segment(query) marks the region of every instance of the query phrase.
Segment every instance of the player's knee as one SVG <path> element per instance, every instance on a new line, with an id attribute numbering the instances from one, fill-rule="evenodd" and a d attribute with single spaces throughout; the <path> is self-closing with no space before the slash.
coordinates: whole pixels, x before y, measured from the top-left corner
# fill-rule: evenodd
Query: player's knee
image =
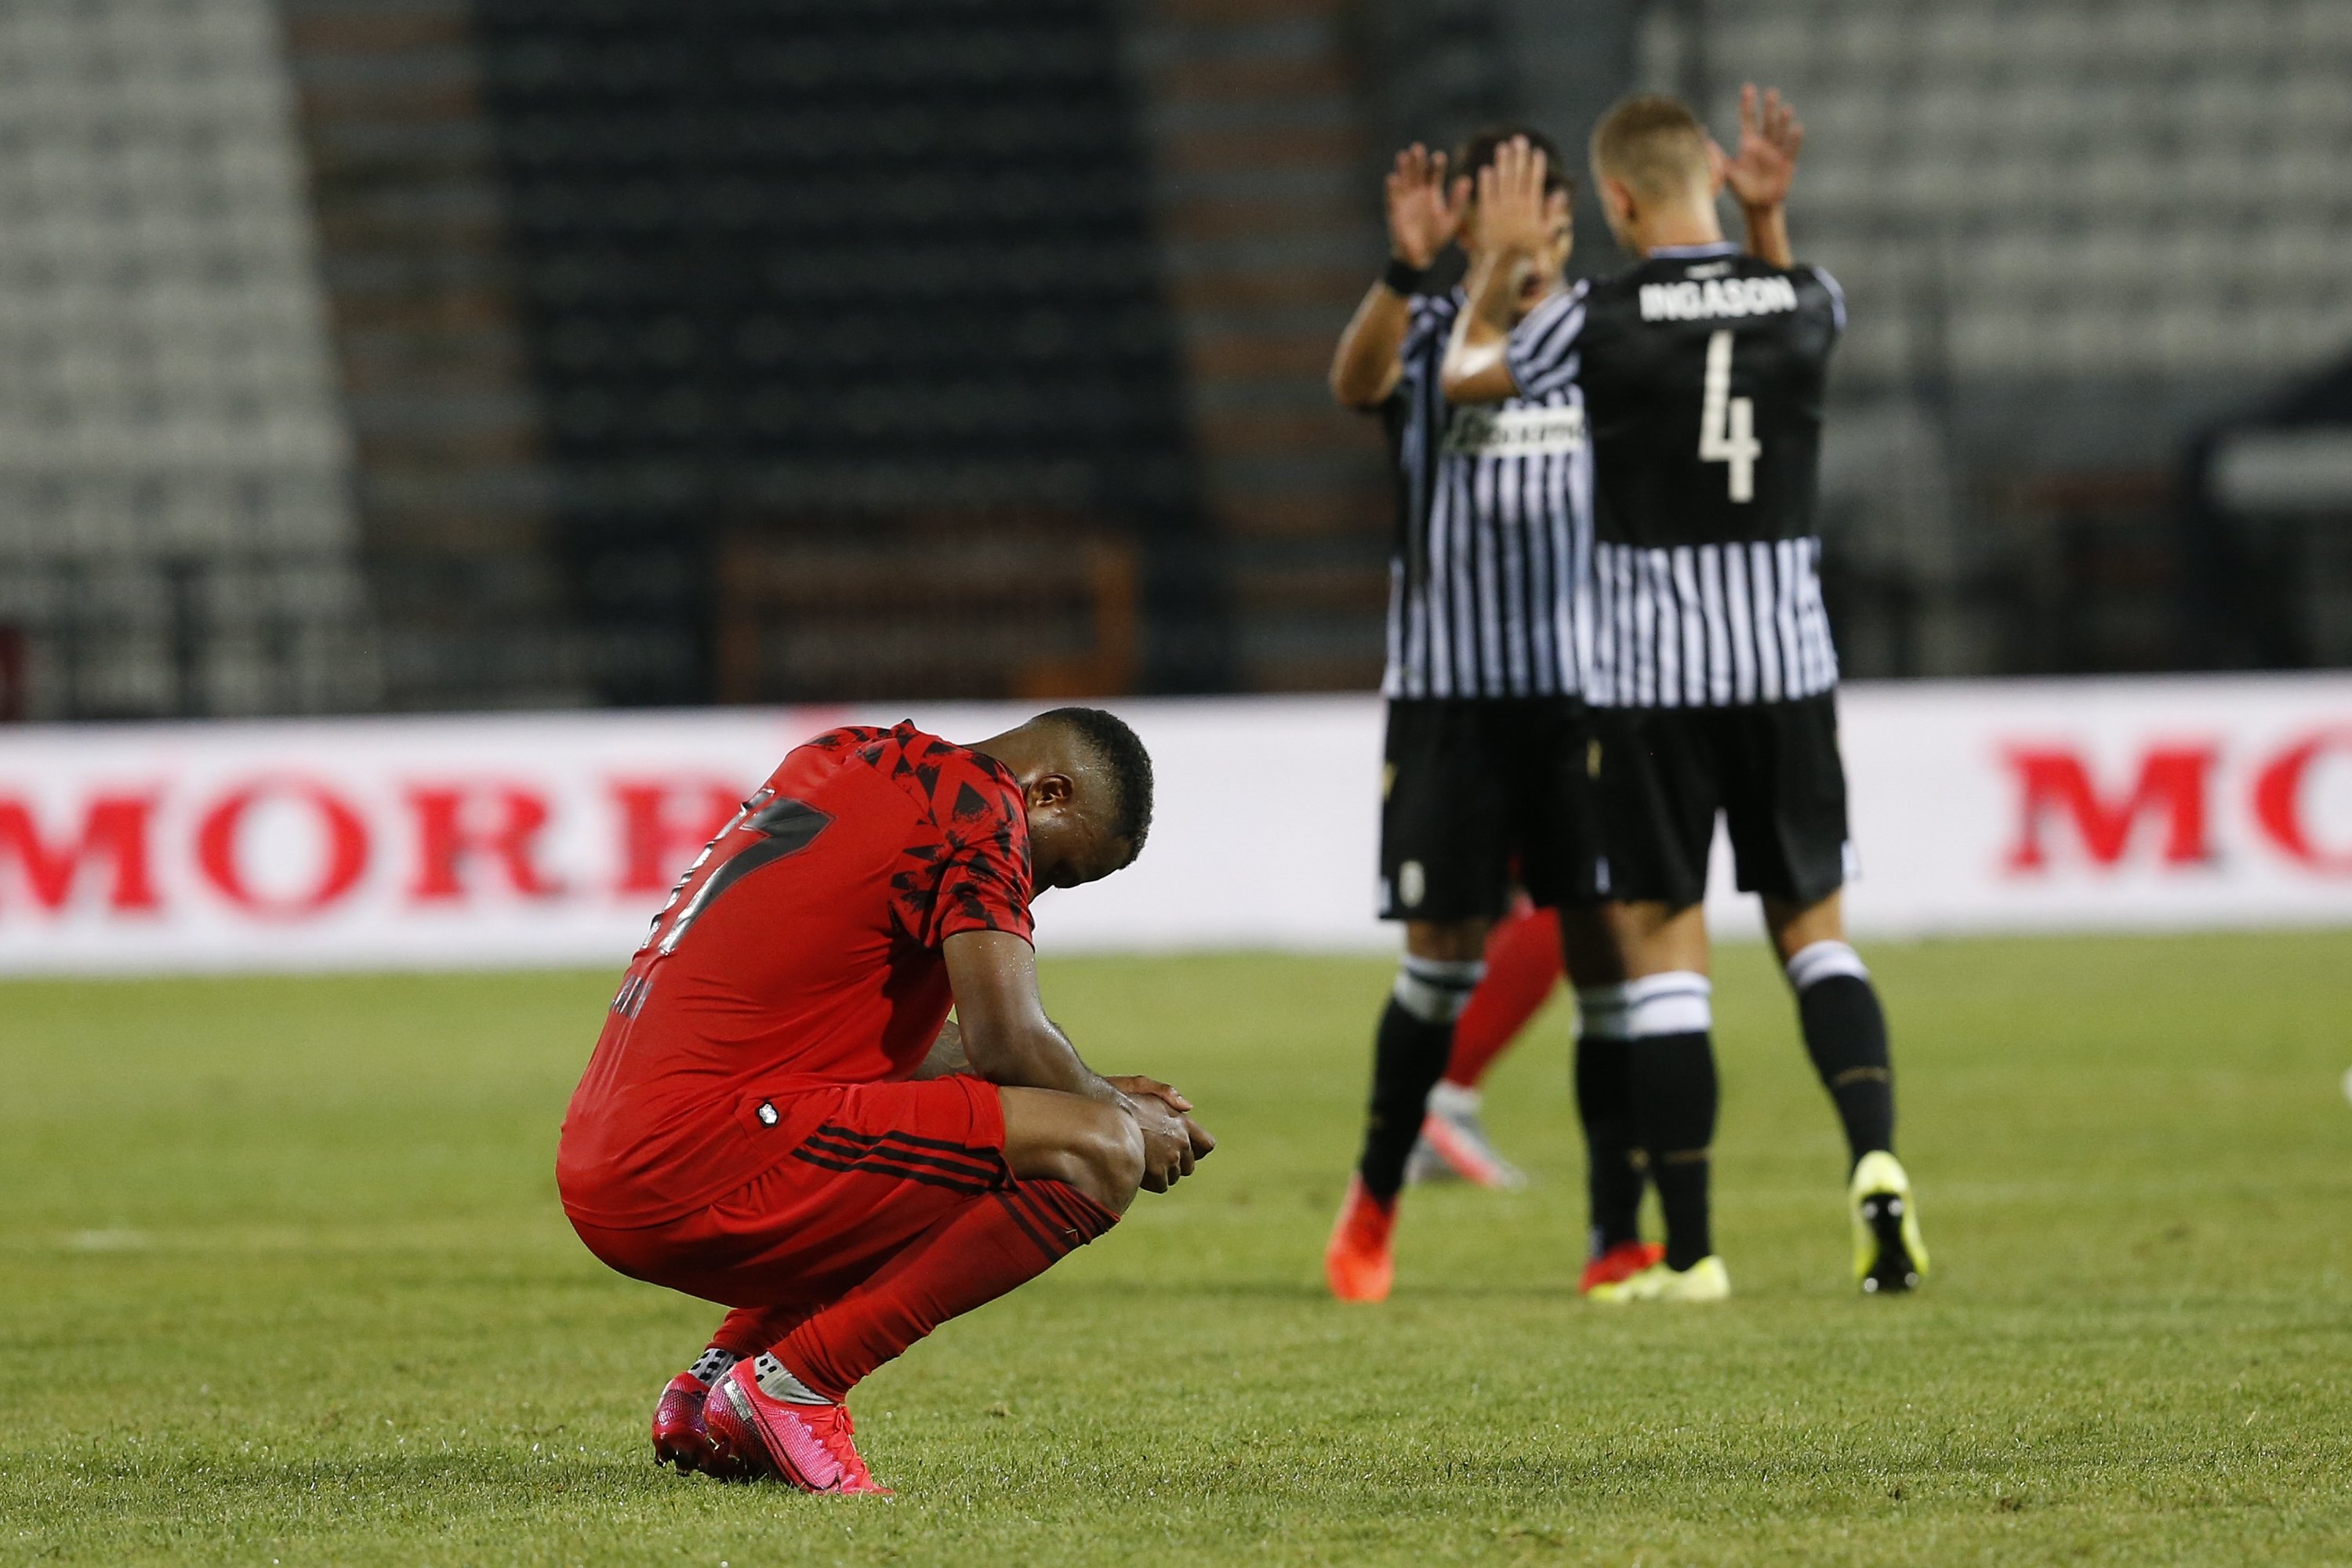
<path id="1" fill-rule="evenodd" d="M 1106 1151 L 1109 1158 L 1109 1167 L 1105 1173 L 1113 1196 L 1105 1200 L 1109 1207 L 1123 1211 L 1140 1189 L 1146 1168 L 1146 1150 L 1141 1128 L 1125 1113 L 1115 1113 L 1112 1119 L 1117 1127 L 1115 1146 Z"/>
<path id="2" fill-rule="evenodd" d="M 1141 1131 L 1131 1116 L 1114 1107 L 1102 1104 L 1073 1130 L 1065 1150 L 1063 1179 L 1113 1212 L 1124 1212 L 1139 1191 L 1144 1172 L 1145 1152 Z"/>
<path id="3" fill-rule="evenodd" d="M 1563 908 L 1559 912 L 1563 963 L 1573 984 L 1580 988 L 1614 985 L 1628 978 L 1624 960 L 1606 914 L 1598 907 Z"/>
<path id="4" fill-rule="evenodd" d="M 1471 962 L 1482 958 L 1492 922 L 1481 919 L 1449 921 L 1410 921 L 1406 923 L 1405 944 L 1407 955 L 1439 962 Z"/>

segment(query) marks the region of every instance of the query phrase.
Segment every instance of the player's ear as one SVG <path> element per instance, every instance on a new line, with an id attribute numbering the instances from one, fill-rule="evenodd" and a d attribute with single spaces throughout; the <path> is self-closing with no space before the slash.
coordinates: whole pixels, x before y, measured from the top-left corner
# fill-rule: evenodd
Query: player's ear
<path id="1" fill-rule="evenodd" d="M 1729 156 L 1715 139 L 1709 136 L 1706 141 L 1711 195 L 1719 195 L 1727 182 Z"/>
<path id="2" fill-rule="evenodd" d="M 1026 789 L 1027 804 L 1033 809 L 1041 806 L 1066 807 L 1071 802 L 1075 789 L 1072 778 L 1061 773 L 1045 773 L 1031 782 Z"/>

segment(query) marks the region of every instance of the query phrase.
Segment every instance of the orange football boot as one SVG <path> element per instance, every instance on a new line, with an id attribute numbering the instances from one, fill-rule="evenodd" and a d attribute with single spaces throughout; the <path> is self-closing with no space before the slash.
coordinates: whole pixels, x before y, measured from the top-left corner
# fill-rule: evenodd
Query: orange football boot
<path id="1" fill-rule="evenodd" d="M 1600 1256 L 1589 1260 L 1582 1272 L 1579 1287 L 1579 1295 L 1589 1295 L 1597 1286 L 1621 1283 L 1663 1261 L 1665 1250 L 1663 1244 L 1634 1240 L 1617 1244 Z"/>
<path id="2" fill-rule="evenodd" d="M 1378 1200 L 1367 1193 L 1359 1175 L 1353 1176 L 1325 1254 L 1327 1281 L 1335 1297 L 1342 1300 L 1371 1303 L 1384 1300 L 1391 1290 L 1394 1270 L 1391 1238 L 1396 1215 L 1396 1199 Z"/>

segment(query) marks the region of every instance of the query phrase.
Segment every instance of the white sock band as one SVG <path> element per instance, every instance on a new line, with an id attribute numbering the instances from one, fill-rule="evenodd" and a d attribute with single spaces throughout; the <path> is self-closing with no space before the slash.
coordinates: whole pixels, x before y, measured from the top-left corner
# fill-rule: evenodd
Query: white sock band
<path id="1" fill-rule="evenodd" d="M 706 1349 L 688 1369 L 689 1373 L 707 1385 L 715 1385 L 720 1377 L 730 1371 L 740 1358 L 729 1352 L 715 1345 Z"/>
<path id="2" fill-rule="evenodd" d="M 1486 968 L 1483 961 L 1442 961 L 1408 954 L 1403 957 L 1391 994 L 1411 1016 L 1431 1025 L 1450 1025 L 1458 1019 Z"/>
<path id="3" fill-rule="evenodd" d="M 1786 962 L 1785 972 L 1791 987 L 1799 993 L 1822 981 L 1843 975 L 1867 981 L 1870 973 L 1854 950 L 1843 941 L 1825 940 L 1806 945 Z"/>
<path id="4" fill-rule="evenodd" d="M 1476 1114 L 1482 1106 L 1483 1095 L 1478 1088 L 1462 1086 L 1442 1079 L 1431 1090 L 1426 1103 L 1432 1113 L 1468 1116 Z"/>
<path id="5" fill-rule="evenodd" d="M 1578 1006 L 1578 1033 L 1580 1037 L 1605 1039 L 1623 1039 L 1628 1037 L 1628 1010 L 1627 987 L 1622 982 L 1605 984 L 1578 987 L 1575 992 Z"/>
<path id="6" fill-rule="evenodd" d="M 1625 983 L 1627 1037 L 1635 1039 L 1706 1031 L 1711 1028 L 1711 984 L 1707 977 L 1695 972 L 1668 972 Z"/>
<path id="7" fill-rule="evenodd" d="M 771 1353 L 762 1352 L 753 1361 L 753 1374 L 761 1391 L 770 1397 L 787 1403 L 805 1405 L 824 1405 L 831 1403 L 809 1388 Z"/>

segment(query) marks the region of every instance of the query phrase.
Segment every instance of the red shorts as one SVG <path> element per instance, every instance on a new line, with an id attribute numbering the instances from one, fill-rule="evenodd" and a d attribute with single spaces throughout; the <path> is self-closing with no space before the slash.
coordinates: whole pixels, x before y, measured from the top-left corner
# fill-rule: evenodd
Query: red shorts
<path id="1" fill-rule="evenodd" d="M 1005 1124 L 996 1087 L 976 1078 L 955 1076 L 930 1080 L 828 1086 L 746 1104 L 739 1119 L 744 1138 L 772 1146 L 763 1170 L 741 1188 L 684 1217 L 643 1227 L 613 1228 L 572 1216 L 575 1229 L 591 1251 L 618 1272 L 729 1306 L 811 1307 L 832 1300 L 869 1276 L 907 1243 L 974 1200 L 1013 1184 L 1004 1156 Z"/>

